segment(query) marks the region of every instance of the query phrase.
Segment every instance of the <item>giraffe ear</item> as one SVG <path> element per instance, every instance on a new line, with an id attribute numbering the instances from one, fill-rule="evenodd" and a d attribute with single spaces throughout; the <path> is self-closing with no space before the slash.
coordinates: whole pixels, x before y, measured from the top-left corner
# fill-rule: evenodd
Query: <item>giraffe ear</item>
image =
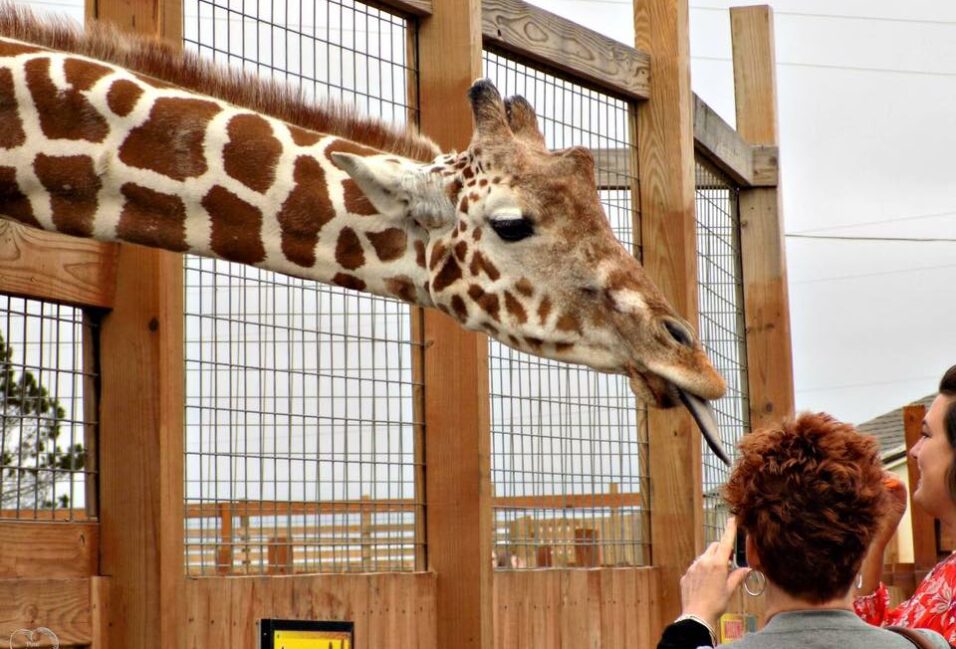
<path id="1" fill-rule="evenodd" d="M 444 190 L 439 174 L 424 174 L 418 169 L 410 169 L 394 162 L 394 156 L 371 156 L 365 157 L 343 152 L 332 152 L 331 157 L 335 165 L 347 173 L 380 214 L 389 218 L 411 218 L 424 228 L 431 229 L 445 226 L 454 218 L 454 208 Z"/>

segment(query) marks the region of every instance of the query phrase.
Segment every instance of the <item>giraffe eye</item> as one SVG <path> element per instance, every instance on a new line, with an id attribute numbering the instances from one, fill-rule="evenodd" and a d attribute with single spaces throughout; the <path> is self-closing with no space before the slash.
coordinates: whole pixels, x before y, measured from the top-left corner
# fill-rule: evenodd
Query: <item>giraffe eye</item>
<path id="1" fill-rule="evenodd" d="M 681 345 L 688 347 L 693 347 L 693 336 L 688 332 L 684 326 L 672 320 L 665 320 L 664 323 L 665 328 L 674 340 Z"/>
<path id="2" fill-rule="evenodd" d="M 533 235 L 534 231 L 532 222 L 529 219 L 523 218 L 511 218 L 492 220 L 490 224 L 495 233 L 502 239 L 509 242 L 514 242 L 522 240 Z"/>

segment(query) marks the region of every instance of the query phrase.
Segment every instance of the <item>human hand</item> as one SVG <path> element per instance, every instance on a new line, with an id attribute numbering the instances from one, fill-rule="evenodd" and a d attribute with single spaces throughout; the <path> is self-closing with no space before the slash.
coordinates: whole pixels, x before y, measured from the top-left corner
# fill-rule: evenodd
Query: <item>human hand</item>
<path id="1" fill-rule="evenodd" d="M 885 517 L 881 523 L 880 530 L 878 537 L 883 544 L 889 541 L 897 528 L 907 508 L 908 498 L 908 488 L 896 476 L 888 472 L 884 472 L 883 485 L 887 492 L 890 505 Z"/>
<path id="2" fill-rule="evenodd" d="M 713 543 L 692 563 L 680 581 L 683 614 L 699 616 L 716 630 L 721 615 L 725 612 L 732 594 L 750 571 L 750 568 L 737 568 L 731 572 L 729 568 L 730 558 L 733 551 L 736 533 L 736 520 L 732 516 L 728 521 L 721 540 Z"/>

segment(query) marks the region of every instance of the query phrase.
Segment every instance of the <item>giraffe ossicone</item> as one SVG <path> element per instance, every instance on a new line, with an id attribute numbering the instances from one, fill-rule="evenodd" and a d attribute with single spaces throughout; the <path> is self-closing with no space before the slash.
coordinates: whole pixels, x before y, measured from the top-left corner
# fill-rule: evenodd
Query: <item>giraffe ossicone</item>
<path id="1" fill-rule="evenodd" d="M 532 107 L 519 96 L 503 101 L 489 80 L 476 81 L 468 93 L 476 129 L 466 151 L 442 153 L 427 139 L 328 105 L 311 106 L 285 87 L 201 60 L 199 56 L 93 24 L 84 33 L 38 21 L 27 13 L 8 6 L 0 9 L 0 215 L 33 227 L 214 257 L 438 308 L 469 329 L 481 331 L 518 350 L 628 376 L 633 393 L 658 408 L 687 404 L 711 444 L 725 459 L 707 401 L 721 397 L 726 388 L 690 325 L 674 311 L 631 253 L 615 237 L 598 199 L 592 154 L 580 147 L 548 151 Z"/>

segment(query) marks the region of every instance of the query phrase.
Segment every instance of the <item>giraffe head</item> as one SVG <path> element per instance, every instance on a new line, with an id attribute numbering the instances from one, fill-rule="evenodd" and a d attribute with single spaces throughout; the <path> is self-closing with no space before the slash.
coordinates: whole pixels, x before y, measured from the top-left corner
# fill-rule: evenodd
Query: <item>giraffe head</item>
<path id="1" fill-rule="evenodd" d="M 339 160 L 380 212 L 404 215 L 425 231 L 428 292 L 435 305 L 473 330 L 481 330 L 512 347 L 541 356 L 584 364 L 600 371 L 627 375 L 635 395 L 664 409 L 684 401 L 701 424 L 703 403 L 723 396 L 725 384 L 708 359 L 692 327 L 668 303 L 631 253 L 616 239 L 598 198 L 592 155 L 582 147 L 548 151 L 533 109 L 521 96 L 503 100 L 489 80 L 476 81 L 469 92 L 476 130 L 466 152 L 439 157 L 434 163 L 413 170 L 382 158 Z"/>

